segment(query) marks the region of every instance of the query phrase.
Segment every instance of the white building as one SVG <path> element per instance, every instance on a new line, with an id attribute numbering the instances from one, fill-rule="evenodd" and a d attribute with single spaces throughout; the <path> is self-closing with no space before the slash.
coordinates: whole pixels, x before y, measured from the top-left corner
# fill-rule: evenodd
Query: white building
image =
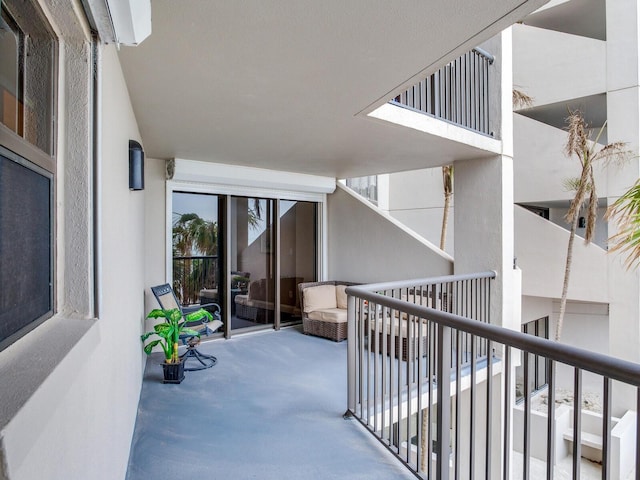
<path id="1" fill-rule="evenodd" d="M 513 157 L 511 99 L 511 30 L 503 30 L 544 4 L 543 0 L 484 2 L 457 1 L 415 4 L 411 9 L 385 2 L 239 2 L 106 1 L 2 0 L 0 86 L 3 90 L 0 132 L 0 362 L 0 479 L 65 478 L 120 479 L 125 475 L 145 359 L 139 341 L 146 311 L 156 305 L 148 287 L 173 280 L 172 220 L 181 198 L 206 199 L 209 209 L 222 232 L 218 289 L 224 311 L 225 337 L 257 326 L 233 325 L 234 293 L 229 274 L 250 271 L 252 280 L 273 277 L 271 302 L 277 305 L 261 328 L 279 328 L 291 320 L 287 315 L 290 279 L 335 278 L 365 282 L 494 270 L 497 274 L 491 297 L 496 325 L 519 327 L 517 275 L 513 268 L 514 234 Z M 456 166 L 455 245 L 449 257 L 369 208 L 335 183 L 336 179 L 436 167 L 453 162 Z M 496 58 L 489 72 L 489 118 L 485 134 L 406 110 L 388 101 L 478 45 Z M 129 141 L 141 143 L 146 154 L 144 191 L 129 190 Z M 260 242 L 250 234 L 249 202 L 258 201 L 264 214 Z M 610 304 L 613 319 L 615 293 L 584 298 Z M 607 196 L 615 196 L 622 187 L 611 180 Z M 618 285 L 610 270 L 608 285 Z M 526 288 L 525 296 L 542 296 Z M 610 114 L 610 139 L 615 128 Z"/>
<path id="2" fill-rule="evenodd" d="M 549 317 L 552 339 L 561 296 L 569 229 L 564 217 L 573 194 L 564 187 L 563 180 L 578 176 L 580 167 L 575 158 L 567 158 L 563 152 L 566 141 L 565 120 L 569 109 L 582 111 L 595 132 L 607 121 L 601 142 L 623 141 L 631 152 L 629 162 L 623 166 L 611 165 L 596 172 L 596 183 L 600 204 L 596 235 L 592 245 L 585 246 L 580 238 L 576 239 L 568 297 L 568 308 L 562 340 L 567 343 L 638 362 L 640 339 L 639 285 L 637 272 L 626 272 L 621 257 L 606 254 L 607 238 L 615 233 L 615 225 L 602 218 L 607 207 L 638 179 L 638 61 L 637 2 L 571 1 L 552 1 L 513 27 L 513 86 L 533 98 L 533 106 L 514 112 L 514 187 L 515 215 L 515 260 L 522 272 L 522 324 Z M 443 196 L 441 170 L 437 168 L 418 172 L 405 172 L 378 178 L 379 206 L 435 244 L 439 244 L 442 216 Z M 456 228 L 450 222 L 446 251 L 453 253 L 457 239 Z M 535 214 L 520 206 L 533 207 Z M 585 231 L 579 227 L 578 236 Z"/>

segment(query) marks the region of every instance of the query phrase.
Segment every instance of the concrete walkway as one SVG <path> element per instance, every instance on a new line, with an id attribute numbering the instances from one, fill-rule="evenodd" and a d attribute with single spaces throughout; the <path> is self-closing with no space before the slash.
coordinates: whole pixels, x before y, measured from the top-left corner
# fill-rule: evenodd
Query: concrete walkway
<path id="1" fill-rule="evenodd" d="M 271 331 L 201 344 L 200 351 L 217 355 L 218 364 L 207 370 L 187 373 L 181 385 L 162 385 L 161 358 L 155 356 L 148 359 L 133 441 L 127 480 L 168 479 L 297 479 L 416 479 L 413 475 L 355 420 L 343 420 L 342 415 L 346 409 L 346 342 L 338 343 L 302 334 L 298 327 L 275 332 Z"/>

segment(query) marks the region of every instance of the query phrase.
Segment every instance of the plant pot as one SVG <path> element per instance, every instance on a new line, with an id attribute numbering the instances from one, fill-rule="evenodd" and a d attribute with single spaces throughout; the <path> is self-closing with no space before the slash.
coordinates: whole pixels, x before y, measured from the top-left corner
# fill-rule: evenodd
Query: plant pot
<path id="1" fill-rule="evenodd" d="M 177 363 L 162 363 L 164 376 L 163 383 L 180 384 L 185 377 L 184 372 L 184 360 L 182 359 Z"/>

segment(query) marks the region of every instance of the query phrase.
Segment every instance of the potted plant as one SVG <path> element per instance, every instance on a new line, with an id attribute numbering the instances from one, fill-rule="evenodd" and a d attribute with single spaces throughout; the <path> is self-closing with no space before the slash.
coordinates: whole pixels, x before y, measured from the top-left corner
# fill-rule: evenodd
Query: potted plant
<path id="1" fill-rule="evenodd" d="M 147 318 L 164 318 L 166 322 L 156 324 L 153 331 L 147 332 L 140 336 L 143 343 L 152 335 L 160 337 L 144 345 L 144 351 L 148 356 L 156 345 L 160 345 L 163 350 L 165 357 L 165 361 L 163 365 L 164 379 L 163 383 L 180 383 L 184 378 L 184 361 L 178 354 L 178 343 L 182 336 L 187 336 L 200 337 L 200 333 L 197 331 L 188 327 L 189 322 L 193 322 L 198 321 L 206 317 L 208 322 L 213 319 L 212 314 L 204 309 L 200 309 L 196 311 L 183 316 L 179 309 L 172 309 L 168 310 L 160 309 L 154 309 L 147 316 Z"/>

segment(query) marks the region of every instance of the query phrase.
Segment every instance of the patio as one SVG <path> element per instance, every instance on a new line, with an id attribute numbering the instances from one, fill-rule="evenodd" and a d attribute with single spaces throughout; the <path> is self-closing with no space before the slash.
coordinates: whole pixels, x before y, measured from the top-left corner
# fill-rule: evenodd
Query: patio
<path id="1" fill-rule="evenodd" d="M 200 351 L 217 355 L 218 364 L 211 369 L 187 373 L 181 385 L 162 385 L 161 356 L 152 356 L 148 359 L 138 411 L 127 476 L 128 480 L 155 478 L 268 479 L 398 479 L 415 477 L 357 422 L 344 420 L 342 415 L 346 409 L 346 342 L 336 343 L 324 339 L 302 335 L 300 326 L 275 332 L 269 331 L 201 344 Z"/>

